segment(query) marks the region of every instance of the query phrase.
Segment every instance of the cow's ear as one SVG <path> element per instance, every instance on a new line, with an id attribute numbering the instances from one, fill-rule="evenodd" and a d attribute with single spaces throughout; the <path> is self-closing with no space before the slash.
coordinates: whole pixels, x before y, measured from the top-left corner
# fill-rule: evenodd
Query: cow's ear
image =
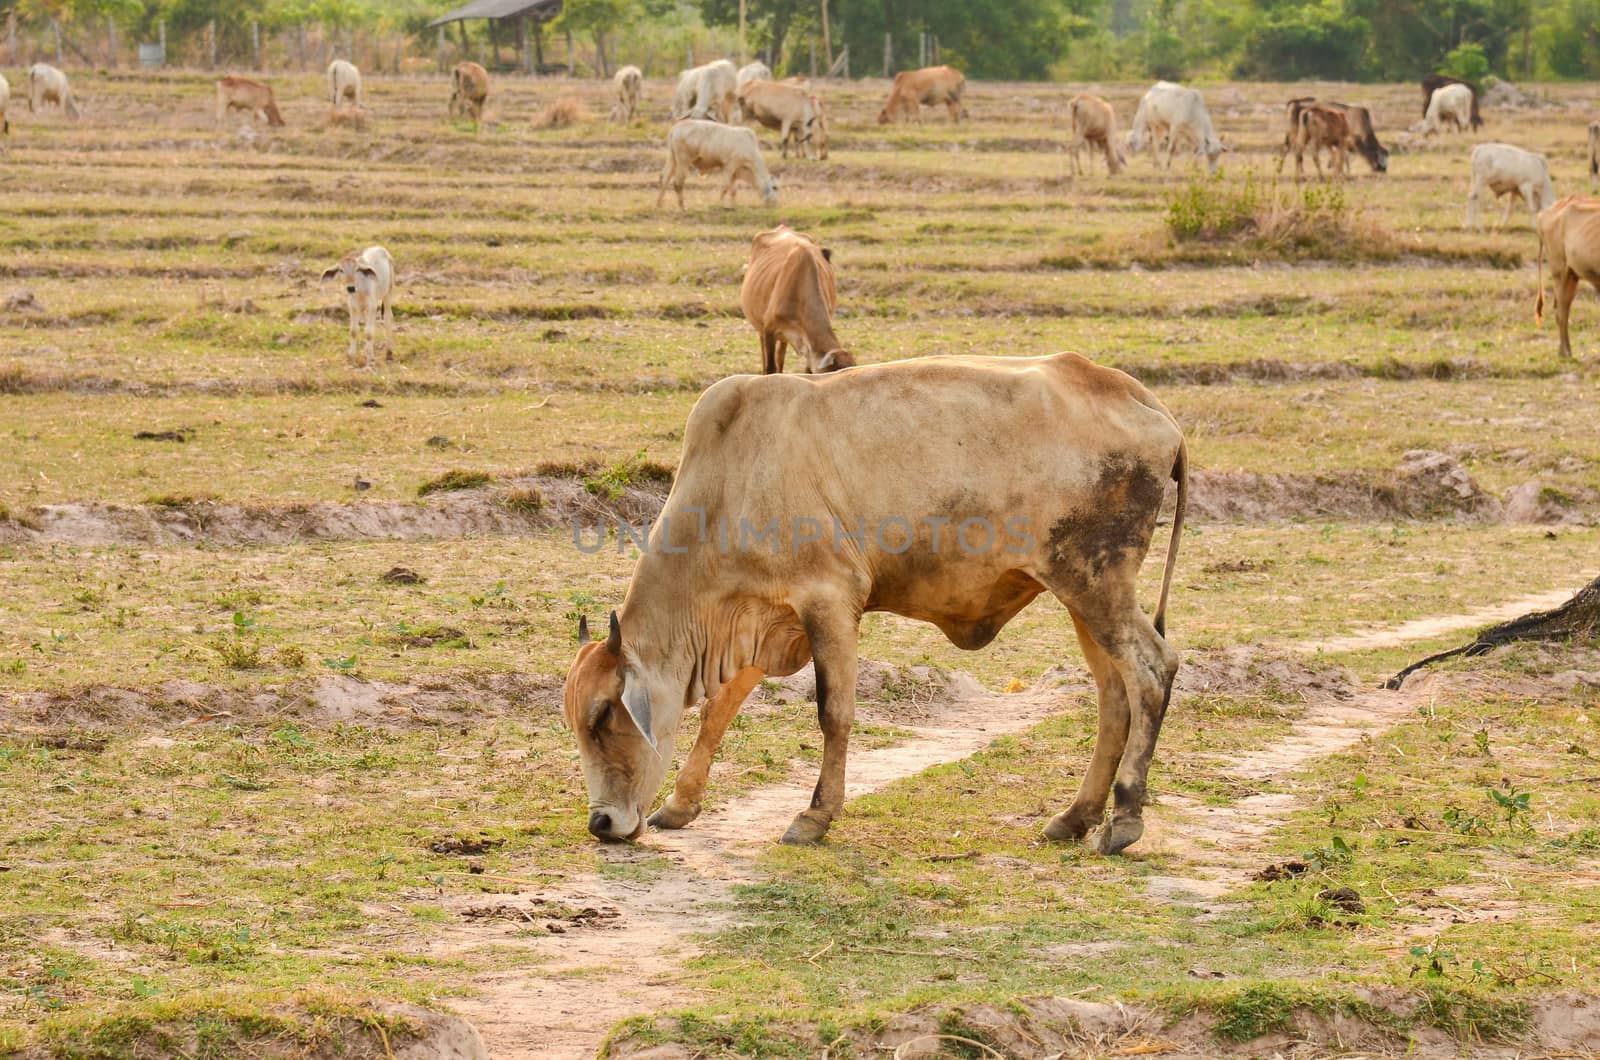
<path id="1" fill-rule="evenodd" d="M 832 253 L 831 248 L 823 247 L 821 252 L 825 260 L 831 263 L 832 259 Z"/>
<path id="2" fill-rule="evenodd" d="M 607 651 L 612 654 L 620 657 L 622 644 L 620 624 L 617 614 L 614 610 L 610 614 L 608 636 L 605 646 Z"/>
<path id="3" fill-rule="evenodd" d="M 590 642 L 591 638 L 586 615 L 580 617 L 578 628 L 578 640 L 580 647 Z"/>
<path id="4" fill-rule="evenodd" d="M 358 272 L 365 275 L 373 277 L 377 277 L 377 271 L 370 266 L 366 265 L 358 266 Z"/>
<path id="5" fill-rule="evenodd" d="M 652 730 L 650 700 L 643 683 L 630 675 L 625 676 L 622 698 L 625 709 L 643 737 L 653 750 L 657 750 L 657 742 Z"/>
<path id="6" fill-rule="evenodd" d="M 324 271 L 321 278 L 324 281 L 333 278 L 339 274 L 339 266 L 334 267 L 331 267 Z"/>

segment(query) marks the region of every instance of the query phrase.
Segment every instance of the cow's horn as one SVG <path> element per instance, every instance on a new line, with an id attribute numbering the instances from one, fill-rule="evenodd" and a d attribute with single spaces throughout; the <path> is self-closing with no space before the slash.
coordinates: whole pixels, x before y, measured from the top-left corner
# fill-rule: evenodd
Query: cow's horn
<path id="1" fill-rule="evenodd" d="M 621 649 L 621 633 L 620 624 L 617 613 L 613 610 L 610 614 L 608 637 L 605 648 L 613 655 L 620 655 Z"/>
<path id="2" fill-rule="evenodd" d="M 580 616 L 578 627 L 578 638 L 580 646 L 588 644 L 591 638 L 586 616 Z"/>

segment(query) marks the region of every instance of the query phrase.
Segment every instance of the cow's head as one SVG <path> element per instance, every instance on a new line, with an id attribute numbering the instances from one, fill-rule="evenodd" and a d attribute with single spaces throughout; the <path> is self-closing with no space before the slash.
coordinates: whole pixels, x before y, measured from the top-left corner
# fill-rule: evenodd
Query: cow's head
<path id="1" fill-rule="evenodd" d="M 353 257 L 345 259 L 322 274 L 322 282 L 338 277 L 343 280 L 347 293 L 356 293 L 358 277 L 362 276 L 373 278 L 377 276 L 376 270 Z"/>
<path id="2" fill-rule="evenodd" d="M 810 136 L 819 160 L 828 160 L 828 137 L 825 117 L 821 107 L 820 99 L 816 96 L 812 96 L 811 101 L 813 106 L 814 116 L 810 130 Z"/>
<path id="3" fill-rule="evenodd" d="M 1232 150 L 1229 146 L 1214 138 L 1208 138 L 1204 145 L 1204 152 L 1206 157 L 1209 173 L 1216 174 L 1218 161 L 1222 154 Z"/>
<path id="4" fill-rule="evenodd" d="M 828 351 L 819 355 L 810 353 L 807 358 L 808 363 L 807 370 L 813 374 L 822 374 L 856 366 L 857 362 L 852 353 L 842 348 Z"/>
<path id="5" fill-rule="evenodd" d="M 773 206 L 777 204 L 779 186 L 777 180 L 769 176 L 764 184 L 761 188 L 763 203 L 768 206 Z"/>
<path id="6" fill-rule="evenodd" d="M 1369 158 L 1372 164 L 1374 171 L 1380 173 L 1387 173 L 1390 154 L 1388 149 L 1378 145 Z"/>
<path id="7" fill-rule="evenodd" d="M 1145 147 L 1145 135 L 1142 128 L 1136 127 L 1129 131 L 1126 140 L 1127 152 L 1135 154 L 1143 151 Z"/>
<path id="8" fill-rule="evenodd" d="M 564 690 L 564 713 L 577 741 L 589 800 L 589 831 L 602 840 L 636 839 L 645 829 L 647 812 L 664 779 L 673 753 L 670 736 L 659 744 L 652 726 L 652 695 L 647 678 L 626 660 L 623 652 L 621 626 L 615 611 L 611 613 L 607 638 L 603 641 L 590 641 L 586 618 L 580 621 L 578 654 L 569 670 Z"/>
<path id="9" fill-rule="evenodd" d="M 898 109 L 896 96 L 892 94 L 890 98 L 884 105 L 877 117 L 877 123 L 881 125 L 890 123 L 894 118 Z"/>

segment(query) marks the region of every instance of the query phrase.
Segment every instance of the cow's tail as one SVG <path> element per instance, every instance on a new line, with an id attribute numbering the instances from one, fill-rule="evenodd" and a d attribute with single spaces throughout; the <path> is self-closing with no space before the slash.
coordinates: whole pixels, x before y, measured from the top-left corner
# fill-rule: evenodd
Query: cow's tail
<path id="1" fill-rule="evenodd" d="M 1188 495 L 1188 461 L 1186 441 L 1180 439 L 1180 446 L 1171 473 L 1176 485 L 1176 497 L 1167 557 L 1159 600 L 1153 622 L 1157 633 L 1165 637 L 1165 615 L 1177 559 L 1179 545 L 1185 517 Z"/>
<path id="2" fill-rule="evenodd" d="M 1545 303 L 1545 276 L 1543 266 L 1545 247 L 1544 234 L 1542 228 L 1539 232 L 1539 244 L 1536 259 L 1536 268 L 1538 283 L 1538 292 L 1536 303 L 1535 322 L 1537 327 L 1542 325 Z"/>

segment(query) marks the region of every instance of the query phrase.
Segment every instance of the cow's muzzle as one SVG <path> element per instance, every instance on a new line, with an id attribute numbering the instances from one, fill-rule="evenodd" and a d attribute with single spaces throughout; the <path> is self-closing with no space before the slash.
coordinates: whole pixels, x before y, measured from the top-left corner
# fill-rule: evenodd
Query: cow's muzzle
<path id="1" fill-rule="evenodd" d="M 619 816 L 614 810 L 598 809 L 591 810 L 588 821 L 588 830 L 598 839 L 608 842 L 631 840 L 637 838 L 644 830 L 644 821 L 642 816 L 635 816 L 633 821 L 621 819 L 631 816 L 625 812 Z"/>

